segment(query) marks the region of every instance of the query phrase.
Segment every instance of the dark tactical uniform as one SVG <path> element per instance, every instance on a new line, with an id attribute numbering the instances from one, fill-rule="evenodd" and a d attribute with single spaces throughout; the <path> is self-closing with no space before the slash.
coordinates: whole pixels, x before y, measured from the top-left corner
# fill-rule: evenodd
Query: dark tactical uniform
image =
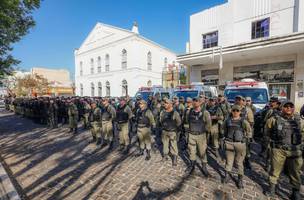
<path id="1" fill-rule="evenodd" d="M 89 125 L 89 118 L 91 110 L 91 107 L 88 103 L 84 103 L 83 110 L 84 108 L 83 118 L 84 128 L 87 128 Z"/>
<path id="2" fill-rule="evenodd" d="M 119 136 L 119 144 L 122 146 L 128 147 L 130 143 L 129 132 L 129 122 L 132 117 L 132 112 L 129 106 L 126 104 L 127 105 L 121 106 L 119 105 L 116 110 L 116 120 L 118 124 Z"/>
<path id="3" fill-rule="evenodd" d="M 246 143 L 247 139 L 252 137 L 252 132 L 251 127 L 247 120 L 240 118 L 236 120 L 235 121 L 232 117 L 228 117 L 223 124 L 223 126 L 225 141 L 226 164 L 225 169 L 226 171 L 224 183 L 228 181 L 228 174 L 226 173 L 230 173 L 232 169 L 234 161 L 236 164 L 236 166 L 238 170 L 238 174 L 239 178 L 238 185 L 239 188 L 243 188 L 242 179 L 243 174 L 244 176 L 244 168 L 243 164 L 246 154 Z"/>
<path id="4" fill-rule="evenodd" d="M 271 186 L 271 193 L 273 194 L 280 175 L 283 169 L 285 164 L 287 164 L 288 174 L 293 190 L 293 195 L 298 197 L 301 184 L 301 168 L 303 164 L 302 152 L 304 135 L 303 127 L 303 123 L 301 123 L 300 117 L 294 114 L 291 118 L 287 118 L 284 114 L 279 114 L 274 116 L 267 120 L 265 128 L 266 134 L 270 141 L 271 151 L 271 167 L 269 179 Z"/>
<path id="5" fill-rule="evenodd" d="M 186 120 L 189 125 L 189 131 L 188 146 L 190 161 L 190 165 L 187 169 L 186 172 L 191 173 L 194 169 L 197 153 L 197 149 L 198 151 L 198 156 L 201 160 L 204 172 L 205 175 L 208 176 L 207 167 L 206 169 L 207 161 L 207 157 L 206 153 L 207 147 L 207 132 L 210 132 L 211 127 L 211 123 L 210 114 L 206 111 L 202 111 L 196 112 L 193 107 L 187 112 L 186 116 Z"/>
<path id="6" fill-rule="evenodd" d="M 48 126 L 51 128 L 56 128 L 58 125 L 58 108 L 57 104 L 53 102 L 54 103 L 50 103 L 49 105 L 47 115 L 48 113 Z"/>
<path id="7" fill-rule="evenodd" d="M 168 158 L 167 157 L 170 151 L 171 155 L 172 153 L 174 165 L 176 165 L 178 152 L 177 141 L 177 134 L 178 128 L 181 124 L 181 120 L 180 116 L 178 112 L 173 110 L 170 112 L 163 110 L 160 114 L 160 122 L 162 129 L 162 136 L 163 150 L 164 158 Z"/>

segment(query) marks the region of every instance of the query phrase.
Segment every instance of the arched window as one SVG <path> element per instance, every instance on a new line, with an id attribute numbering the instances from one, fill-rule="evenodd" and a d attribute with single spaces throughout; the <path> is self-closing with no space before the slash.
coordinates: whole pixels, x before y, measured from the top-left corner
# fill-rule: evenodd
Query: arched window
<path id="1" fill-rule="evenodd" d="M 106 81 L 106 96 L 110 96 L 110 85 L 109 81 Z"/>
<path id="2" fill-rule="evenodd" d="M 126 80 L 124 79 L 122 82 L 122 96 L 127 96 L 128 94 L 128 84 Z"/>
<path id="3" fill-rule="evenodd" d="M 148 80 L 147 85 L 149 87 L 153 86 L 152 85 L 152 81 L 150 80 Z"/>
<path id="4" fill-rule="evenodd" d="M 83 62 L 81 61 L 79 66 L 80 70 L 80 76 L 84 75 L 83 74 Z"/>
<path id="5" fill-rule="evenodd" d="M 105 71 L 107 71 L 108 72 L 110 67 L 110 63 L 109 58 L 110 60 L 109 54 L 106 54 L 105 57 Z"/>
<path id="6" fill-rule="evenodd" d="M 97 60 L 97 64 L 98 68 L 97 67 L 98 73 L 101 73 L 101 57 L 99 56 Z"/>
<path id="7" fill-rule="evenodd" d="M 127 67 L 127 52 L 124 48 L 122 51 L 122 58 L 121 65 L 122 69 L 126 69 Z"/>
<path id="8" fill-rule="evenodd" d="M 95 95 L 95 88 L 94 83 L 91 83 L 91 96 L 94 97 Z"/>
<path id="9" fill-rule="evenodd" d="M 92 57 L 90 61 L 90 66 L 91 68 L 90 67 L 91 74 L 94 74 L 94 60 Z"/>
<path id="10" fill-rule="evenodd" d="M 149 51 L 147 55 L 147 68 L 148 70 L 152 70 L 152 55 L 150 51 Z"/>
<path id="11" fill-rule="evenodd" d="M 101 98 L 102 94 L 102 86 L 101 82 L 98 82 L 98 96 L 100 96 Z"/>
<path id="12" fill-rule="evenodd" d="M 83 96 L 83 84 L 80 84 L 80 96 Z"/>
<path id="13" fill-rule="evenodd" d="M 168 60 L 166 56 L 164 59 L 164 66 L 163 71 L 166 71 L 167 69 L 168 64 Z"/>

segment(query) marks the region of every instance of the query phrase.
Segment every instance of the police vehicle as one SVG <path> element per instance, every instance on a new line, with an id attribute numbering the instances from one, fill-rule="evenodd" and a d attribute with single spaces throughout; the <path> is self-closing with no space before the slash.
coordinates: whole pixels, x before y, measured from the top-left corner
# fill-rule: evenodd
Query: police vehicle
<path id="1" fill-rule="evenodd" d="M 161 98 L 167 97 L 168 99 L 170 96 L 170 92 L 166 90 L 166 89 L 161 86 L 155 85 L 156 86 L 148 87 L 140 87 L 138 91 L 135 95 L 135 97 L 140 96 L 143 100 L 147 101 L 149 96 L 152 95 L 150 96 L 154 96 L 158 94 L 159 94 Z"/>
<path id="2" fill-rule="evenodd" d="M 256 81 L 253 79 L 243 79 L 239 81 L 229 82 L 228 82 L 224 91 L 224 95 L 230 103 L 234 103 L 235 98 L 238 94 L 244 97 L 251 97 L 253 105 L 257 108 L 257 112 L 265 107 L 269 100 L 269 91 L 266 82 L 262 82 Z"/>
<path id="3" fill-rule="evenodd" d="M 192 98 L 197 97 L 200 95 L 203 95 L 207 97 L 217 96 L 218 95 L 216 87 L 212 86 L 207 86 L 200 82 L 194 82 L 190 84 L 192 85 L 180 85 L 175 87 L 172 95 L 175 96 L 179 97 L 183 96 L 186 99 L 188 97 Z"/>

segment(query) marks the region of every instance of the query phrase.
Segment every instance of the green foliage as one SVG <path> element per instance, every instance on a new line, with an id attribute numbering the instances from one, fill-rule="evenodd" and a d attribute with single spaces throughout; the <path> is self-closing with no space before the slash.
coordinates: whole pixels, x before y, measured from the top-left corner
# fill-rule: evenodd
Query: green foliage
<path id="1" fill-rule="evenodd" d="M 24 36 L 28 33 L 29 29 L 33 27 L 36 24 L 32 16 L 32 11 L 40 7 L 40 0 L 0 0 L 0 79 L 6 76 L 11 74 L 14 66 L 21 63 L 11 55 L 11 51 L 13 50 L 12 45 L 20 40 Z"/>

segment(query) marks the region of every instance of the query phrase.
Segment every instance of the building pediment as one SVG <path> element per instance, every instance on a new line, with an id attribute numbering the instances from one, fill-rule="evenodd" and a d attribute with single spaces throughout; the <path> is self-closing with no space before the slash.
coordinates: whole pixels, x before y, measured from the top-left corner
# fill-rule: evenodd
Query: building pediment
<path id="1" fill-rule="evenodd" d="M 82 44 L 78 51 L 78 54 L 96 48 L 104 46 L 127 37 L 133 36 L 135 33 L 125 29 L 123 29 L 109 25 L 100 23 L 97 23 L 93 29 Z"/>

